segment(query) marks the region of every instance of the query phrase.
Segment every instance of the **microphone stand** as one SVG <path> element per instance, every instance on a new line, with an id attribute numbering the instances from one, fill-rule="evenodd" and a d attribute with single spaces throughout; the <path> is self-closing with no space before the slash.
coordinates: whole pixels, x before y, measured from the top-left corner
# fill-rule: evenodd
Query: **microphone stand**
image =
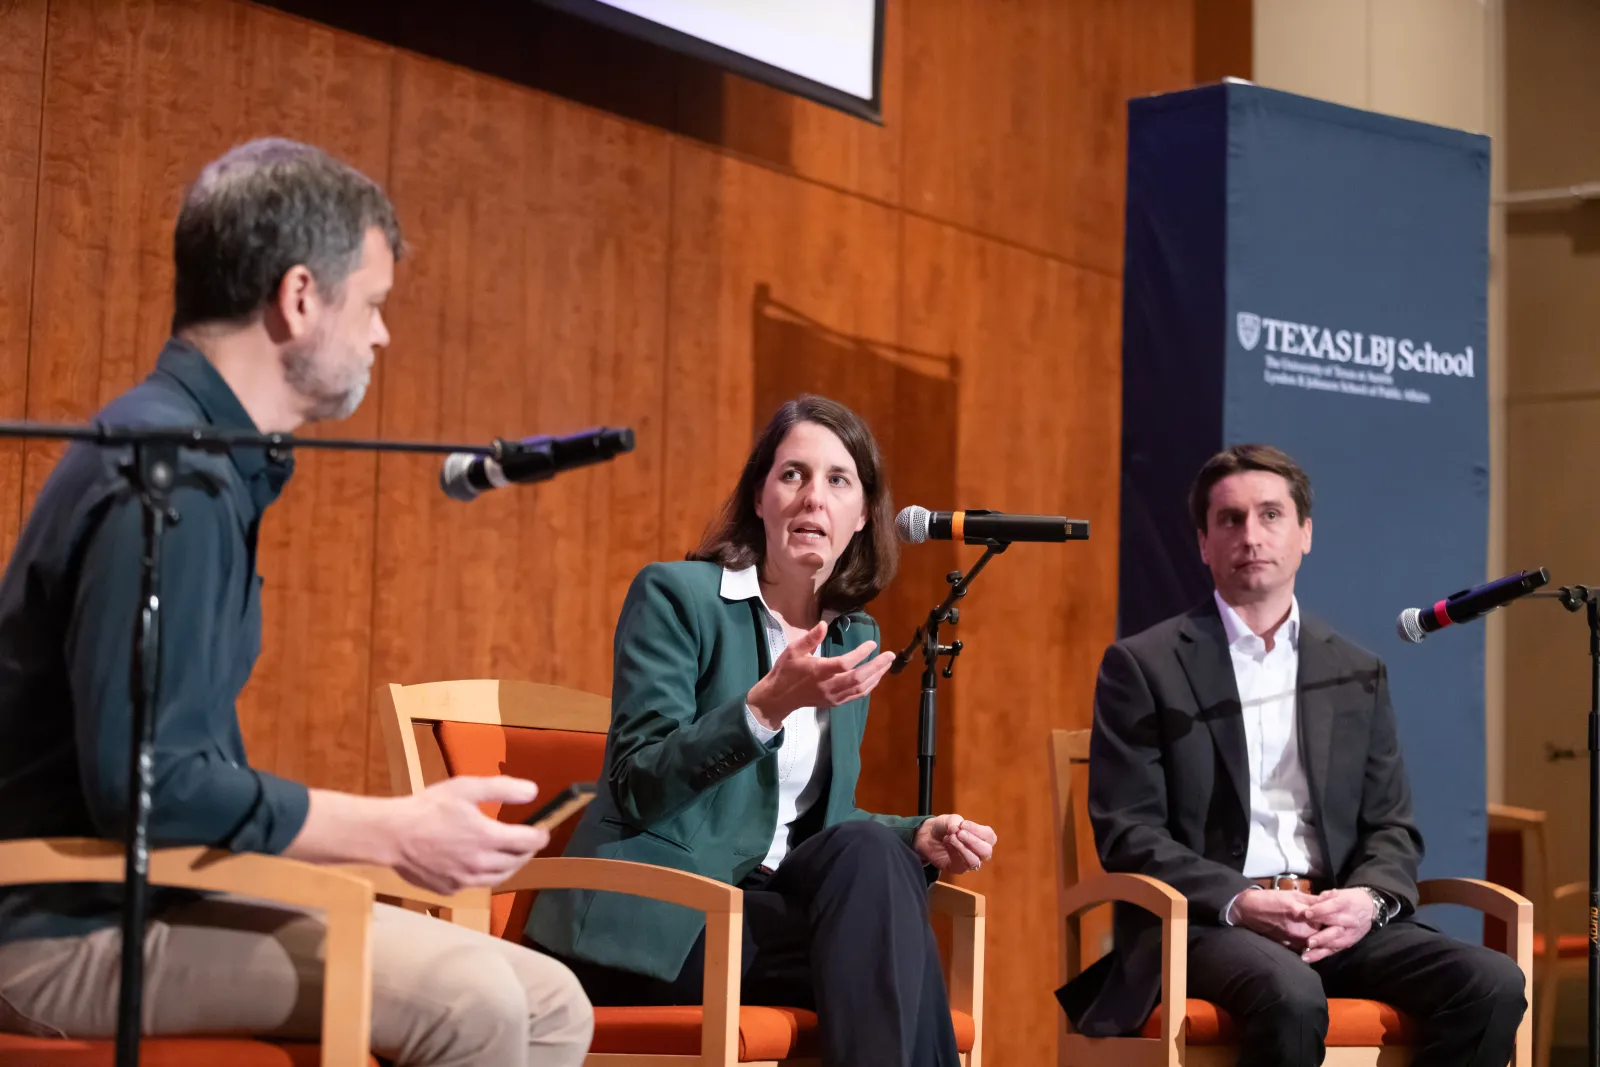
<path id="1" fill-rule="evenodd" d="M 423 454 L 465 452 L 501 458 L 513 454 L 521 445 L 497 439 L 490 447 L 332 438 L 297 438 L 291 435 L 199 427 L 183 428 L 58 425 L 0 420 L 0 439 L 42 439 L 84 441 L 103 447 L 131 447 L 132 458 L 119 469 L 140 498 L 144 518 L 140 589 L 131 674 L 132 715 L 129 758 L 128 823 L 125 832 L 124 898 L 121 919 L 122 947 L 115 1052 L 115 1067 L 138 1067 L 142 1026 L 143 946 L 148 906 L 149 828 L 156 717 L 160 696 L 161 575 L 163 534 L 181 519 L 169 496 L 178 479 L 179 452 L 183 449 L 225 453 L 237 448 L 258 448 L 281 453 L 298 448 Z"/>
<path id="2" fill-rule="evenodd" d="M 1591 698 L 1587 726 L 1589 764 L 1588 933 L 1588 965 L 1587 1052 L 1585 1063 L 1591 1067 L 1600 1067 L 1600 587 L 1579 585 L 1563 587 L 1546 593 L 1531 593 L 1535 597 L 1557 599 L 1570 613 L 1585 609 L 1589 633 L 1589 652 L 1591 663 Z"/>
<path id="3" fill-rule="evenodd" d="M 896 655 L 889 672 L 896 675 L 904 670 L 918 646 L 922 649 L 924 663 L 919 714 L 919 759 L 918 815 L 932 816 L 932 778 L 935 755 L 935 731 L 937 706 L 938 658 L 945 655 L 949 660 L 942 670 L 943 678 L 952 678 L 955 658 L 962 652 L 963 644 L 959 639 L 946 646 L 939 643 L 939 626 L 946 621 L 953 626 L 959 622 L 959 611 L 954 604 L 965 596 L 970 583 L 991 559 L 1009 547 L 1009 542 L 987 540 L 979 543 L 986 545 L 986 551 L 964 576 L 959 570 L 949 572 L 945 578 L 952 588 L 943 603 L 933 609 L 905 648 Z"/>

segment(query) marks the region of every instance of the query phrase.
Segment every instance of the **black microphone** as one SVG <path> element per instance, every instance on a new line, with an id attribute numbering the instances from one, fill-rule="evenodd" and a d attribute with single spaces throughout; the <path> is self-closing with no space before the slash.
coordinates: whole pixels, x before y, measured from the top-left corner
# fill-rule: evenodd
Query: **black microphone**
<path id="1" fill-rule="evenodd" d="M 1089 539 L 1089 522 L 1057 516 L 1010 514 L 985 510 L 947 511 L 931 512 L 919 506 L 908 506 L 900 511 L 895 522 L 900 540 L 910 543 L 921 543 L 927 540 L 959 540 L 969 544 L 1028 542 L 1060 542 Z"/>
<path id="2" fill-rule="evenodd" d="M 494 455 L 487 456 L 470 453 L 452 453 L 446 459 L 440 472 L 440 485 L 445 494 L 456 500 L 471 501 L 482 492 L 507 485 L 542 481 L 564 471 L 609 460 L 634 448 L 633 429 L 600 427 L 560 437 L 542 436 L 526 438 L 518 442 L 494 441 Z"/>
<path id="3" fill-rule="evenodd" d="M 1453 624 L 1469 622 L 1514 600 L 1531 593 L 1549 582 L 1547 570 L 1542 567 L 1533 572 L 1523 571 L 1478 587 L 1458 592 L 1436 603 L 1430 608 L 1409 608 L 1402 612 L 1397 621 L 1397 632 L 1402 639 L 1410 643 L 1420 643 L 1428 634 Z"/>

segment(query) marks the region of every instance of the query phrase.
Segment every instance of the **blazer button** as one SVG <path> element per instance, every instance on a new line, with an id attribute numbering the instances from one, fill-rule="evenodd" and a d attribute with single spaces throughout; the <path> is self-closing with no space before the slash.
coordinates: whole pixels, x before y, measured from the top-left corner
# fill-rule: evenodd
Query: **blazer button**
<path id="1" fill-rule="evenodd" d="M 1245 850 L 1243 846 L 1236 844 L 1231 848 L 1231 855 L 1236 858 L 1241 857 L 1245 855 Z"/>

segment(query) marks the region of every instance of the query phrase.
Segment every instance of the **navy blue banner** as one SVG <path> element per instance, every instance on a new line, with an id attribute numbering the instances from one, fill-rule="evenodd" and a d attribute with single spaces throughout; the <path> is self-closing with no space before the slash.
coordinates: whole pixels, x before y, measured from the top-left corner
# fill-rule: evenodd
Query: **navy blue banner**
<path id="1" fill-rule="evenodd" d="M 1426 605 L 1486 578 L 1488 458 L 1485 349 L 1488 263 L 1489 141 L 1484 137 L 1379 115 L 1242 84 L 1225 84 L 1131 103 L 1124 318 L 1124 438 L 1118 628 L 1128 634 L 1198 603 L 1211 589 L 1185 509 L 1185 490 L 1203 459 L 1225 445 L 1253 441 L 1275 444 L 1298 460 L 1313 480 L 1315 537 L 1296 588 L 1303 607 L 1386 660 L 1426 853 L 1423 876 L 1481 876 L 1484 868 L 1485 778 L 1482 626 L 1452 628 L 1415 647 L 1399 643 L 1393 626 L 1402 608 Z M 1440 916 L 1453 934 L 1478 938 L 1473 919 Z"/>

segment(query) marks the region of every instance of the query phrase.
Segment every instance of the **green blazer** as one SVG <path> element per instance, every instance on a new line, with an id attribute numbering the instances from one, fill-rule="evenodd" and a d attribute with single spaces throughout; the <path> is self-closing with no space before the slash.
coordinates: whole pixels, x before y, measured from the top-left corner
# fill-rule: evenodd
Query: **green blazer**
<path id="1" fill-rule="evenodd" d="M 651 563 L 635 578 L 624 603 L 615 634 L 612 714 L 600 791 L 585 812 L 564 854 L 624 860 L 671 867 L 736 885 L 765 859 L 776 829 L 778 796 L 776 755 L 783 733 L 763 746 L 747 726 L 744 696 L 771 666 L 759 599 L 731 600 L 721 596 L 722 567 L 708 562 Z M 586 890 L 549 890 L 539 893 L 525 931 L 531 940 L 554 953 L 669 980 L 675 978 L 704 925 L 703 914 L 683 907 L 626 895 Z M 828 710 L 831 775 L 826 795 L 808 811 L 791 842 L 795 845 L 828 826 L 857 818 L 881 822 L 911 843 L 923 819 L 868 814 L 855 806 L 860 746 L 867 719 L 868 697 Z M 859 612 L 832 620 L 821 654 L 838 656 L 880 635 L 873 618 Z"/>

